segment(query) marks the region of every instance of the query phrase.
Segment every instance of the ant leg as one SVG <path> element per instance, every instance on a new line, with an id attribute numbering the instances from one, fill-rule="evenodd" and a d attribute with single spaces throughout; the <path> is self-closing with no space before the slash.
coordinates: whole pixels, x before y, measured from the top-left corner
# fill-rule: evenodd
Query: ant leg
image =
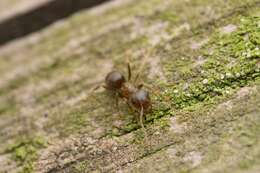
<path id="1" fill-rule="evenodd" d="M 101 87 L 106 89 L 107 87 L 104 85 L 99 85 L 97 86 L 90 91 L 88 96 L 94 96 L 95 100 L 98 102 L 100 101 L 96 98 L 97 97 L 93 95 L 94 92 L 100 88 L 101 88 Z"/>
<path id="2" fill-rule="evenodd" d="M 136 109 L 131 103 L 128 103 L 130 102 L 126 99 L 124 99 L 125 102 L 128 106 L 129 107 L 132 114 L 136 115 L 137 110 Z M 134 120 L 133 121 L 135 120 L 137 123 L 139 120 L 138 116 L 134 116 Z"/>
<path id="3" fill-rule="evenodd" d="M 108 88 L 104 85 L 100 85 L 96 86 L 96 87 L 92 89 L 91 93 L 96 91 L 97 90 L 102 87 L 106 89 Z"/>
<path id="4" fill-rule="evenodd" d="M 143 122 L 144 112 L 143 106 L 141 106 L 140 115 L 139 119 L 140 117 L 140 123 L 142 128 L 145 135 L 145 139 L 147 139 L 147 135 L 148 136 L 145 129 Z"/>
<path id="5" fill-rule="evenodd" d="M 139 90 L 143 88 L 143 84 L 139 84 L 138 86 L 137 84 L 137 87 Z"/>
<path id="6" fill-rule="evenodd" d="M 128 61 L 127 65 L 128 73 L 128 81 L 132 80 L 131 79 L 132 74 L 131 69 L 130 63 Z"/>
<path id="7" fill-rule="evenodd" d="M 126 51 L 127 63 L 128 77 L 128 81 L 130 81 L 132 76 L 131 66 L 130 63 L 129 56 L 130 52 L 128 51 Z"/>
<path id="8" fill-rule="evenodd" d="M 140 75 L 140 70 L 135 77 L 134 81 L 132 82 L 135 84 L 136 84 L 138 80 Z"/>
<path id="9" fill-rule="evenodd" d="M 142 89 L 143 87 L 147 88 L 152 91 L 153 91 L 154 94 L 158 97 L 161 95 L 159 91 L 158 90 L 160 89 L 156 88 L 156 89 L 148 84 L 146 83 L 142 83 L 138 85 L 137 86 L 138 89 Z"/>
<path id="10" fill-rule="evenodd" d="M 146 119 L 146 114 L 143 113 L 143 118 L 145 122 L 147 118 Z"/>
<path id="11" fill-rule="evenodd" d="M 140 117 L 139 116 L 140 123 L 143 129 L 144 129 L 143 119 L 144 109 L 143 111 L 143 106 L 141 106 Z"/>
<path id="12" fill-rule="evenodd" d="M 133 107 L 131 103 L 128 103 L 130 102 L 126 100 L 128 99 L 124 99 L 124 100 L 128 106 L 131 110 L 133 112 L 135 112 L 136 111 L 134 107 Z"/>
<path id="13" fill-rule="evenodd" d="M 115 98 L 116 108 L 118 112 L 119 110 L 119 94 L 117 93 L 115 93 Z"/>

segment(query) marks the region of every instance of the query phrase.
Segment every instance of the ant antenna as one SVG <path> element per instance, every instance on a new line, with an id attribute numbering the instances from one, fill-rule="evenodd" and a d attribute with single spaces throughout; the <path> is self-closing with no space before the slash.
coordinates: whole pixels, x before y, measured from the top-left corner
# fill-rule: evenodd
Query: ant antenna
<path id="1" fill-rule="evenodd" d="M 131 71 L 131 67 L 129 62 L 129 60 L 127 64 L 128 72 L 128 81 L 132 80 L 131 79 L 131 73 L 132 75 Z"/>
<path id="2" fill-rule="evenodd" d="M 128 77 L 128 81 L 130 81 L 132 76 L 131 68 L 130 63 L 129 57 L 130 55 L 129 56 L 130 52 L 129 49 L 127 52 L 126 50 L 127 63 Z"/>
<path id="3" fill-rule="evenodd" d="M 142 51 L 142 55 L 144 58 L 138 72 L 133 82 L 135 84 L 136 84 L 138 79 L 139 79 L 140 75 L 141 74 L 143 70 L 145 65 L 146 65 L 148 57 L 149 57 L 150 53 L 149 51 L 147 55 L 144 54 L 148 51 Z"/>

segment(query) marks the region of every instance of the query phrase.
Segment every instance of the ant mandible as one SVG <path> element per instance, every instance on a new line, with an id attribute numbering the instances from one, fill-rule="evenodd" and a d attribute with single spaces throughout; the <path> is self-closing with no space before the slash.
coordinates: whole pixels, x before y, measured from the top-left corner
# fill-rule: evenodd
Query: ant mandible
<path id="1" fill-rule="evenodd" d="M 140 117 L 139 118 L 140 123 L 143 129 L 144 127 L 143 122 L 143 118 L 146 119 L 146 118 L 145 114 L 151 111 L 152 107 L 152 105 L 150 97 L 149 92 L 143 89 L 143 84 L 136 86 L 131 83 L 130 84 L 131 77 L 132 71 L 131 73 L 131 68 L 129 63 L 127 63 L 128 75 L 128 80 L 126 80 L 124 76 L 121 72 L 117 71 L 113 71 L 107 74 L 106 78 L 105 79 L 105 85 L 101 85 L 103 87 L 109 91 L 113 92 L 116 96 L 116 103 L 118 107 L 118 98 L 120 98 L 124 99 L 130 108 L 138 112 Z M 136 80 L 138 76 L 137 74 L 136 78 Z M 96 87 L 99 88 L 100 86 Z"/>

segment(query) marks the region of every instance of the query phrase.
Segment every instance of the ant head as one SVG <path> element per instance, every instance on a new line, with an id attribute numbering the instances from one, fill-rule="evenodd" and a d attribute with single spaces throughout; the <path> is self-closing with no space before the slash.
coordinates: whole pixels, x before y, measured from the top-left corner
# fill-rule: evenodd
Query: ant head
<path id="1" fill-rule="evenodd" d="M 106 87 L 111 90 L 120 89 L 122 87 L 123 83 L 124 83 L 126 82 L 125 78 L 120 72 L 116 71 L 111 71 L 113 72 L 108 73 L 105 79 Z"/>
<path id="2" fill-rule="evenodd" d="M 149 97 L 149 92 L 142 89 L 138 89 L 135 93 L 132 94 L 131 98 L 131 102 L 134 106 L 140 110 L 141 108 L 142 106 L 144 110 L 146 110 L 151 106 L 150 95 Z"/>

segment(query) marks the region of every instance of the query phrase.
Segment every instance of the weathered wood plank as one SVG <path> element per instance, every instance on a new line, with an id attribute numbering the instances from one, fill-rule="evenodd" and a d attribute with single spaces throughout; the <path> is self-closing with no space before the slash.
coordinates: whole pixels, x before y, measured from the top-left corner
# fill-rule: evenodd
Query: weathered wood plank
<path id="1" fill-rule="evenodd" d="M 213 1 L 207 0 L 182 1 L 174 0 L 158 1 L 130 0 L 128 1 L 115 1 L 87 11 L 83 11 L 35 34 L 0 48 L 0 161 L 0 172 L 154 172 L 257 172 L 259 168 L 260 96 L 260 76 L 259 45 L 260 41 L 259 18 L 260 0 L 234 0 L 230 1 L 220 0 Z M 113 69 L 119 69 L 126 74 L 126 65 L 127 55 L 131 62 L 134 75 L 142 68 L 141 79 L 160 93 L 158 97 L 151 91 L 154 107 L 145 124 L 148 136 L 145 140 L 143 130 L 133 120 L 134 115 L 123 102 L 120 102 L 120 112 L 115 109 L 113 99 L 109 93 L 100 90 L 93 95 L 90 94 L 91 89 L 101 83 L 107 73 Z"/>

